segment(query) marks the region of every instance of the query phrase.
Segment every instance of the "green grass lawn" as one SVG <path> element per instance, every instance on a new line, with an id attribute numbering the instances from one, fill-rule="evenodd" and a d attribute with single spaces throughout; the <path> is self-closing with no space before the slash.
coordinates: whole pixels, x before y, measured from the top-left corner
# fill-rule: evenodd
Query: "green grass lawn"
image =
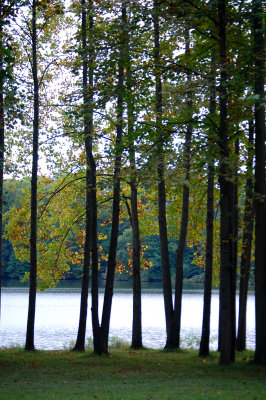
<path id="1" fill-rule="evenodd" d="M 218 355 L 214 353 L 210 358 L 198 358 L 196 351 L 173 352 L 167 352 L 156 350 L 133 351 L 128 349 L 112 350 L 109 357 L 94 356 L 92 352 L 78 353 L 63 351 L 39 351 L 27 353 L 22 350 L 10 349 L 0 350 L 0 400 L 13 399 L 112 399 L 116 400 L 123 399 L 177 399 L 199 400 L 204 399 L 243 399 L 247 400 L 266 399 L 266 368 L 260 367 L 250 363 L 251 353 L 237 354 L 235 363 L 228 367 L 220 366 L 218 362 Z"/>

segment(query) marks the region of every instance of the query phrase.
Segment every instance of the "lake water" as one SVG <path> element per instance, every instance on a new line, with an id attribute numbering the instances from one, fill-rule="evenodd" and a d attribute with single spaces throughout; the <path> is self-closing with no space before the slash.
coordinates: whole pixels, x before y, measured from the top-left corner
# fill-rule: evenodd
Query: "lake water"
<path id="1" fill-rule="evenodd" d="M 80 294 L 80 288 L 56 288 L 37 294 L 35 332 L 35 345 L 37 349 L 51 350 L 69 348 L 76 338 L 79 318 Z M 28 289 L 24 287 L 3 287 L 2 292 L 2 312 L 0 326 L 0 347 L 4 347 L 16 345 L 24 346 L 27 320 L 28 296 Z M 143 345 L 151 348 L 162 348 L 165 344 L 165 322 L 162 289 L 152 287 L 143 289 L 142 300 Z M 193 347 L 198 349 L 201 333 L 203 298 L 203 289 L 184 289 L 182 304 L 181 337 L 181 347 L 186 348 Z M 110 328 L 110 338 L 117 337 L 130 343 L 131 339 L 132 313 L 132 288 L 117 287 L 114 294 Z M 254 294 L 250 294 L 248 298 L 247 319 L 247 347 L 254 350 L 255 336 Z M 212 350 L 217 350 L 218 314 L 218 290 L 214 290 L 212 300 L 211 327 L 211 346 Z M 87 334 L 87 338 L 92 337 L 92 332 L 90 316 L 90 297 L 89 295 Z M 100 307 L 102 306 L 103 296 L 103 289 L 100 289 Z"/>

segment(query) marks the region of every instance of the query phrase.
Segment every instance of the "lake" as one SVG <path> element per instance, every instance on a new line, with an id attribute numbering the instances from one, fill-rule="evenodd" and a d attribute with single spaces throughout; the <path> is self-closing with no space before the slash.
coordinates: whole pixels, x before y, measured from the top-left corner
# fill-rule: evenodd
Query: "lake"
<path id="1" fill-rule="evenodd" d="M 79 317 L 80 295 L 80 287 L 60 287 L 42 292 L 37 294 L 35 332 L 35 349 L 49 350 L 70 348 L 76 339 Z M 0 347 L 5 347 L 17 345 L 24 346 L 27 320 L 28 296 L 28 289 L 24 287 L 2 287 L 2 311 L 0 327 Z M 162 348 L 165 344 L 165 327 L 164 310 L 162 289 L 156 285 L 152 284 L 143 287 L 142 302 L 143 343 L 145 347 L 155 348 Z M 203 299 L 203 290 L 197 287 L 184 289 L 182 304 L 181 337 L 181 347 L 186 348 L 198 348 L 201 334 Z M 131 339 L 132 311 L 132 289 L 127 287 L 128 283 L 116 283 L 111 317 L 110 332 L 110 338 L 120 338 L 130 343 Z M 254 294 L 252 293 L 248 296 L 247 319 L 247 346 L 250 350 L 255 348 L 255 305 Z M 218 316 L 219 292 L 215 289 L 212 296 L 211 335 L 210 346 L 213 350 L 217 350 Z M 87 334 L 87 340 L 92 337 L 92 332 L 90 316 L 90 297 L 89 295 Z M 100 289 L 100 307 L 102 307 L 103 297 L 103 289 Z"/>

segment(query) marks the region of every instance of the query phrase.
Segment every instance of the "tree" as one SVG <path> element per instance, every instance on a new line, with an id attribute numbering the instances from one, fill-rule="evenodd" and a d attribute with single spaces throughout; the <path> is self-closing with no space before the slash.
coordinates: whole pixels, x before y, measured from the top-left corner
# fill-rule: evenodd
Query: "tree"
<path id="1" fill-rule="evenodd" d="M 2 273 L 2 221 L 3 199 L 3 181 L 4 159 L 4 138 L 5 132 L 4 109 L 4 77 L 2 73 L 4 69 L 3 64 L 3 28 L 4 14 L 3 5 L 1 1 L 0 8 L 0 16 L 1 20 L 0 25 L 0 68 L 1 72 L 0 81 L 0 318 L 1 316 L 1 289 L 2 285 L 1 281 Z"/>
<path id="2" fill-rule="evenodd" d="M 201 356 L 209 356 L 210 323 L 211 302 L 212 288 L 212 280 L 213 258 L 213 231 L 214 209 L 214 178 L 215 174 L 214 165 L 214 159 L 213 155 L 209 153 L 208 170 L 207 197 L 206 235 L 205 256 L 205 270 L 204 293 L 204 303 L 203 313 L 202 330 L 199 354 Z M 216 109 L 216 90 L 214 74 L 215 72 L 214 58 L 212 56 L 212 67 L 210 75 L 210 118 L 214 116 Z M 211 145 L 213 142 L 213 126 L 208 136 L 208 148 L 211 153 Z"/>
<path id="3" fill-rule="evenodd" d="M 85 234 L 84 256 L 82 282 L 79 326 L 76 344 L 75 345 L 74 350 L 83 351 L 85 350 L 85 339 L 87 316 L 87 307 L 89 280 L 90 254 L 92 250 L 92 236 L 95 235 L 97 241 L 97 225 L 96 228 L 96 232 L 92 232 L 92 223 L 93 213 L 96 213 L 96 222 L 97 220 L 97 204 L 91 201 L 95 191 L 96 191 L 95 170 L 95 164 L 92 152 L 93 111 L 93 69 L 92 65 L 93 61 L 93 56 L 91 47 L 92 39 L 90 36 L 90 47 L 88 47 L 87 40 L 87 14 L 89 14 L 89 32 L 91 32 L 93 26 L 92 11 L 92 4 L 91 0 L 88 5 L 85 0 L 81 0 L 82 18 L 82 58 L 83 74 L 82 72 L 83 82 L 82 86 L 83 88 L 84 138 L 86 157 L 86 205 Z"/>
<path id="4" fill-rule="evenodd" d="M 245 204 L 243 226 L 242 251 L 240 265 L 240 277 L 239 300 L 239 306 L 238 329 L 236 343 L 236 348 L 239 352 L 245 350 L 246 346 L 246 317 L 247 299 L 249 280 L 251 259 L 252 245 L 254 223 L 253 184 L 253 155 L 254 147 L 253 143 L 254 129 L 254 124 L 252 118 L 249 122 L 249 130 L 248 149 L 247 162 Z"/>
<path id="5" fill-rule="evenodd" d="M 32 45 L 32 74 L 33 78 L 34 102 L 33 108 L 34 112 L 33 123 L 33 138 L 32 165 L 31 188 L 31 212 L 30 249 L 30 277 L 29 300 L 28 316 L 26 337 L 25 350 L 34 350 L 34 331 L 35 317 L 36 295 L 37 265 L 37 189 L 38 157 L 39 133 L 39 87 L 38 74 L 37 51 L 37 28 L 36 26 L 37 18 L 36 14 L 37 8 L 36 0 L 33 0 L 32 7 L 31 35 Z"/>
<path id="6" fill-rule="evenodd" d="M 127 26 L 125 42 L 126 53 L 125 57 L 126 65 L 127 110 L 127 119 L 129 148 L 130 170 L 130 186 L 131 190 L 130 195 L 131 213 L 130 217 L 132 232 L 132 247 L 133 255 L 132 259 L 133 279 L 133 310 L 132 333 L 131 348 L 138 349 L 142 348 L 142 330 L 141 307 L 141 249 L 139 225 L 138 206 L 138 198 L 137 175 L 134 138 L 135 133 L 134 130 L 134 106 L 132 86 L 132 78 L 130 54 L 130 47 L 129 24 L 128 19 L 126 14 L 125 18 L 125 22 L 127 22 Z M 126 3 L 125 5 L 125 11 L 127 14 Z"/>
<path id="7" fill-rule="evenodd" d="M 27 26 L 30 26 L 29 34 L 30 42 L 30 50 L 29 61 L 31 68 L 31 74 L 33 82 L 33 123 L 32 146 L 32 157 L 31 180 L 31 204 L 30 208 L 31 212 L 30 225 L 30 276 L 29 299 L 28 317 L 27 326 L 25 350 L 34 350 L 34 332 L 35 316 L 37 272 L 37 193 L 38 171 L 39 127 L 40 129 L 40 98 L 39 96 L 40 86 L 43 81 L 47 68 L 45 70 L 42 76 L 39 76 L 38 53 L 37 55 L 38 46 L 40 39 L 38 35 L 38 28 L 37 24 L 38 20 L 38 13 L 41 7 L 46 11 L 46 18 L 44 18 L 44 26 L 46 25 L 49 12 L 49 6 L 46 10 L 46 3 L 42 4 L 34 0 L 33 1 L 30 7 L 31 23 L 26 22 Z M 60 1 L 50 5 L 54 11 L 60 12 Z M 55 11 L 53 8 L 55 5 Z"/>
<path id="8" fill-rule="evenodd" d="M 254 75 L 255 115 L 255 182 L 254 189 L 255 193 L 254 197 L 255 217 L 255 288 L 256 310 L 256 339 L 255 362 L 259 364 L 266 365 L 266 274 L 266 252 L 265 248 L 266 238 L 266 233 L 265 229 L 266 221 L 265 178 L 265 110 L 263 105 L 264 95 L 264 46 L 263 23 L 263 2 L 259 0 L 253 0 L 252 5 L 252 13 L 254 34 Z"/>
<path id="9" fill-rule="evenodd" d="M 232 198 L 233 189 L 232 184 L 229 179 L 232 174 L 232 170 L 229 153 L 228 130 L 228 94 L 227 89 L 228 83 L 227 62 L 226 64 L 227 54 L 227 38 L 226 31 L 227 27 L 226 10 L 227 0 L 218 0 L 219 31 L 220 76 L 219 99 L 220 120 L 219 133 L 220 158 L 219 162 L 220 206 L 220 219 L 221 223 L 220 230 L 220 313 L 219 325 L 220 345 L 220 364 L 229 364 L 234 360 L 234 338 L 233 315 L 234 309 L 233 305 L 234 301 L 234 278 L 233 255 L 233 196 Z"/>
<path id="10" fill-rule="evenodd" d="M 101 347 L 99 353 L 108 353 L 108 343 L 110 323 L 115 271 L 116 261 L 116 256 L 119 226 L 120 196 L 121 169 L 122 147 L 123 126 L 124 90 L 124 77 L 125 37 L 126 11 L 126 1 L 122 0 L 121 13 L 121 23 L 118 70 L 117 93 L 117 114 L 116 133 L 115 152 L 113 183 L 113 194 L 112 217 L 112 223 L 110 241 L 107 268 L 107 272 L 103 306 L 101 323 L 100 338 Z"/>
<path id="11" fill-rule="evenodd" d="M 191 121 L 187 126 L 185 138 L 184 151 L 185 178 L 185 182 L 183 186 L 182 209 L 182 213 L 180 231 L 176 257 L 176 273 L 175 296 L 174 318 L 176 323 L 177 347 L 181 346 L 180 345 L 181 314 L 181 309 L 183 281 L 183 273 L 184 255 L 187 238 L 187 233 L 189 217 L 189 208 L 190 186 L 190 177 L 191 155 L 191 144 L 193 128 Z M 190 71 L 187 75 L 188 90 L 187 88 L 187 100 L 186 100 L 188 112 L 188 120 L 192 121 L 192 110 L 193 104 L 191 86 L 191 74 Z M 190 49 L 189 28 L 185 27 L 185 53 L 188 58 L 190 54 Z"/>
<path id="12" fill-rule="evenodd" d="M 168 244 L 168 239 L 166 215 L 166 204 L 165 181 L 164 172 L 165 168 L 164 155 L 164 148 L 162 116 L 163 109 L 162 86 L 160 64 L 160 36 L 159 13 L 159 2 L 154 0 L 153 7 L 154 42 L 154 54 L 155 76 L 155 93 L 156 99 L 155 110 L 156 114 L 155 119 L 155 125 L 157 140 L 157 171 L 158 193 L 158 212 L 159 230 L 161 255 L 162 271 L 163 289 L 165 310 L 167 338 L 165 348 L 172 348 L 177 347 L 175 332 L 173 330 L 173 309 L 172 292 L 170 266 Z"/>

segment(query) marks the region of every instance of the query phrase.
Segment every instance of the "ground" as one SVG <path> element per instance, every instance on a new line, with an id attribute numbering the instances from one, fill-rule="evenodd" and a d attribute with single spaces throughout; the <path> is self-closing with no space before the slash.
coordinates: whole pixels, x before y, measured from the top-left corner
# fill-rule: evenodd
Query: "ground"
<path id="1" fill-rule="evenodd" d="M 209 358 L 199 358 L 196 351 L 182 351 L 168 352 L 157 350 L 151 350 L 133 351 L 129 349 L 111 350 L 110 355 L 103 357 L 95 356 L 92 352 L 80 353 L 65 351 L 37 351 L 27 353 L 20 349 L 1 349 L 0 354 L 0 400 L 13 399 L 65 399 L 111 399 L 118 400 L 127 399 L 138 400 L 163 399 L 194 400 L 207 399 L 211 400 L 218 399 L 224 400 L 229 399 L 261 400 L 266 398 L 266 368 L 254 365 L 251 361 L 253 356 L 251 352 L 237 354 L 235 363 L 227 367 L 218 365 L 219 355 L 214 353 Z"/>

